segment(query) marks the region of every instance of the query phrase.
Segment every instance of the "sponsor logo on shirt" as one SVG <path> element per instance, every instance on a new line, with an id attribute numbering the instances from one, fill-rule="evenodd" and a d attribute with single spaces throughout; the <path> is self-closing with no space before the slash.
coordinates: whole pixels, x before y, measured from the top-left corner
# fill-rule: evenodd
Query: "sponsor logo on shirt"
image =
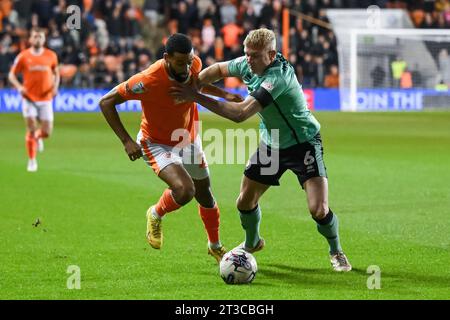
<path id="1" fill-rule="evenodd" d="M 144 93 L 146 90 L 144 86 L 143 82 L 138 82 L 137 84 L 133 85 L 132 89 L 131 89 L 133 93 L 137 94 Z"/>
<path id="2" fill-rule="evenodd" d="M 266 90 L 270 92 L 271 91 L 272 91 L 274 86 L 273 85 L 271 82 L 265 81 L 261 84 L 261 87 L 265 88 Z"/>
<path id="3" fill-rule="evenodd" d="M 29 71 L 48 71 L 50 69 L 49 66 L 43 65 L 34 65 L 29 67 Z"/>

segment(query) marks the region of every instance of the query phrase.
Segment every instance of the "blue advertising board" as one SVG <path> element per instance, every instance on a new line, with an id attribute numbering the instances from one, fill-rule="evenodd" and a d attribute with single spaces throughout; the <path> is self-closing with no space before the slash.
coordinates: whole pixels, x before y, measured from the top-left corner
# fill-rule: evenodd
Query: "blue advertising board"
<path id="1" fill-rule="evenodd" d="M 435 90 L 413 89 L 365 89 L 357 91 L 357 111 L 414 111 L 423 109 L 428 98 L 441 96 L 450 97 L 449 92 L 440 92 Z M 53 101 L 53 107 L 55 112 L 99 112 L 100 110 L 98 103 L 101 97 L 108 92 L 106 90 L 84 89 L 62 89 Z M 341 109 L 340 98 L 340 94 L 338 89 L 304 89 L 310 109 L 316 111 L 338 111 Z M 8 89 L 0 90 L 0 113 L 8 113 L 21 112 L 22 97 L 18 94 L 16 90 Z M 140 101 L 128 101 L 118 106 L 118 110 L 122 112 L 136 112 L 141 111 Z M 230 90 L 233 92 L 238 93 L 245 97 L 247 96 L 246 90 Z M 200 106 L 198 110 L 203 111 L 207 110 Z"/>

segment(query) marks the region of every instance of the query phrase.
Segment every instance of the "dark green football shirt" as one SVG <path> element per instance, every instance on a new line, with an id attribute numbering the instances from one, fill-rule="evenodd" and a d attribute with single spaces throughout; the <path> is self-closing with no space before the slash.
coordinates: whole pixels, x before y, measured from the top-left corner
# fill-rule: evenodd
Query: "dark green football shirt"
<path id="1" fill-rule="evenodd" d="M 261 119 L 260 125 L 262 141 L 270 147 L 284 149 L 296 144 L 310 140 L 320 131 L 320 124 L 308 109 L 305 97 L 301 87 L 298 81 L 293 68 L 281 53 L 277 53 L 275 60 L 265 71 L 261 76 L 252 73 L 245 56 L 240 57 L 230 61 L 228 65 L 228 71 L 230 75 L 242 79 L 248 89 L 248 93 L 257 99 L 264 109 L 258 114 Z"/>

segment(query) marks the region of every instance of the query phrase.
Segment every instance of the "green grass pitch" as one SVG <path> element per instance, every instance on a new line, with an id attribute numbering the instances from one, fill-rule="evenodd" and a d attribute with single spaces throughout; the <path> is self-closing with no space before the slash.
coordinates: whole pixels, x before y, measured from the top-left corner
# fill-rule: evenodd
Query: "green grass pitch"
<path id="1" fill-rule="evenodd" d="M 206 237 L 194 201 L 164 220 L 165 243 L 161 251 L 152 250 L 145 240 L 145 210 L 161 196 L 164 185 L 142 161 L 130 162 L 120 143 L 100 114 L 56 114 L 54 135 L 46 144 L 45 152 L 39 155 L 39 172 L 27 174 L 23 119 L 20 114 L 0 114 L 0 299 L 450 299 L 450 113 L 414 113 L 315 113 L 321 123 L 330 188 L 330 207 L 339 215 L 342 244 L 354 268 L 351 273 L 337 274 L 330 269 L 326 241 L 319 235 L 306 207 L 305 195 L 292 172 L 283 175 L 281 187 L 271 188 L 261 202 L 263 216 L 261 231 L 267 242 L 266 248 L 256 255 L 259 271 L 252 285 L 227 286 L 218 275 L 218 267 L 206 252 Z M 226 247 L 231 249 L 244 239 L 235 205 L 244 165 L 210 165 L 213 189 L 221 210 L 221 238 Z M 257 118 L 238 125 L 211 115 L 202 114 L 203 128 L 257 128 Z M 81 273 L 81 290 L 69 290 L 66 286 L 69 265 L 79 266 Z M 381 271 L 381 288 L 369 290 L 367 267 L 377 265 Z M 122 113 L 121 117 L 132 135 L 137 133 L 140 114 Z M 38 218 L 42 221 L 37 227 L 32 225 Z"/>

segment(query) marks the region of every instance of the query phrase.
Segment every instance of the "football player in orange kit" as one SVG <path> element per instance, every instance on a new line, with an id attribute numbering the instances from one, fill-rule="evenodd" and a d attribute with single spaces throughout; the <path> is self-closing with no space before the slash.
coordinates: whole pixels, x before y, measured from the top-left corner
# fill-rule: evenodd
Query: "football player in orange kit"
<path id="1" fill-rule="evenodd" d="M 43 29 L 35 28 L 31 30 L 30 41 L 31 47 L 23 51 L 17 56 L 9 73 L 8 78 L 13 85 L 23 97 L 22 106 L 23 115 L 26 121 L 27 132 L 26 133 L 26 147 L 29 158 L 27 168 L 28 172 L 36 172 L 38 167 L 36 157 L 37 149 L 43 151 L 43 139 L 47 138 L 51 135 L 53 127 L 53 119 L 52 100 L 58 91 L 60 77 L 58 67 L 58 59 L 55 52 L 44 47 L 45 41 L 45 33 Z M 23 84 L 19 82 L 16 75 L 21 73 L 23 77 Z"/>
<path id="2" fill-rule="evenodd" d="M 201 140 L 197 132 L 198 112 L 196 104 L 173 98 L 167 93 L 174 82 L 190 83 L 197 78 L 202 66 L 200 58 L 194 55 L 191 40 L 183 34 L 174 34 L 167 40 L 164 58 L 155 62 L 149 68 L 118 85 L 100 100 L 100 107 L 107 121 L 123 144 L 126 152 L 132 161 L 141 157 L 168 186 L 157 203 L 147 210 L 147 240 L 153 248 L 160 249 L 163 241 L 162 219 L 167 213 L 175 211 L 195 198 L 199 204 L 198 209 L 208 236 L 208 253 L 219 262 L 226 251 L 220 242 L 219 233 L 219 209 L 211 191 L 208 166 L 202 148 Z M 127 100 L 141 100 L 142 118 L 140 131 L 135 142 L 123 126 L 115 107 Z M 209 85 L 203 89 L 208 93 L 233 101 L 241 101 L 241 97 Z"/>

